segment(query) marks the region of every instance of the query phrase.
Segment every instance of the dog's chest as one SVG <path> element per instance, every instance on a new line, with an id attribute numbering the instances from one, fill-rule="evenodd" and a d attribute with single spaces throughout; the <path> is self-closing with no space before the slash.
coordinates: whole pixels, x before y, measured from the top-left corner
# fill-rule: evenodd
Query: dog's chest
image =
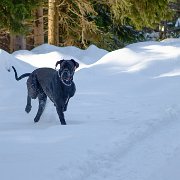
<path id="1" fill-rule="evenodd" d="M 63 87 L 63 85 L 62 85 L 56 81 L 52 82 L 49 86 L 46 87 L 45 92 L 46 94 L 54 104 L 61 103 L 59 104 L 63 104 L 67 102 L 70 96 L 70 89 L 68 88 Z"/>

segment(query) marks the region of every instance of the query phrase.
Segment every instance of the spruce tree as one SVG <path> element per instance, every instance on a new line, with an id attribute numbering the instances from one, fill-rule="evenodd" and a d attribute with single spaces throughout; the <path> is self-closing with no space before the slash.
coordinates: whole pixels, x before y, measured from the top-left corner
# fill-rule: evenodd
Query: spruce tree
<path id="1" fill-rule="evenodd" d="M 163 20 L 171 19 L 172 15 L 172 11 L 170 8 L 169 3 L 173 1 L 174 0 L 127 0 L 121 1 L 123 0 L 119 0 L 113 1 L 115 0 L 108 0 L 110 1 L 106 1 L 109 5 L 112 17 L 117 24 L 129 24 L 133 26 L 138 29 L 140 29 L 144 27 L 154 27 Z"/>
<path id="2" fill-rule="evenodd" d="M 1 0 L 0 3 L 0 15 L 1 19 L 0 24 L 0 28 L 4 28 L 11 32 L 16 33 L 24 33 L 27 31 L 27 27 L 26 20 L 32 18 L 32 10 L 38 5 L 40 1 L 36 0 Z"/>
<path id="3" fill-rule="evenodd" d="M 51 44 L 58 46 L 59 44 L 59 8 L 58 10 L 59 1 L 57 0 L 49 0 L 48 3 L 48 43 Z"/>
<path id="4" fill-rule="evenodd" d="M 98 35 L 100 31 L 99 30 L 97 26 L 93 20 L 92 17 L 96 16 L 97 14 L 94 10 L 94 8 L 91 0 L 62 0 L 56 0 L 58 3 L 59 24 L 59 44 L 64 46 L 69 45 L 74 45 L 78 46 L 82 48 L 86 47 L 90 42 L 94 42 L 98 41 Z"/>
<path id="5" fill-rule="evenodd" d="M 167 20 L 173 17 L 173 12 L 169 5 L 173 0 L 122 0 L 108 0 L 110 1 L 103 0 L 101 1 L 93 0 L 95 9 L 98 14 L 95 19 L 96 19 L 96 23 L 103 32 L 103 35 L 106 35 L 103 40 L 100 44 L 103 48 L 111 50 L 116 49 L 125 45 L 135 42 L 139 41 L 143 41 L 145 38 L 142 33 L 144 28 L 157 28 L 159 23 L 164 20 Z"/>

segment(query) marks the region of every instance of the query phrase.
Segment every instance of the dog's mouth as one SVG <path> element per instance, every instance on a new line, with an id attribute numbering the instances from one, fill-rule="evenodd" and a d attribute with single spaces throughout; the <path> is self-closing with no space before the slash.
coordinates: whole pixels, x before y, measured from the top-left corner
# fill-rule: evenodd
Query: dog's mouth
<path id="1" fill-rule="evenodd" d="M 70 86 L 71 85 L 73 80 L 73 76 L 70 72 L 70 71 L 66 69 L 61 72 L 61 77 L 60 75 L 61 79 L 61 80 L 63 83 L 64 84 L 67 86 Z"/>

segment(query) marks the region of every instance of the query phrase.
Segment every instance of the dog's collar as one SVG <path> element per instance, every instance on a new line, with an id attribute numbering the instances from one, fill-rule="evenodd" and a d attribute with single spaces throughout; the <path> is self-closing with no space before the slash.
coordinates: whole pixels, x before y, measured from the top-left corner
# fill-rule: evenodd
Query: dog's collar
<path id="1" fill-rule="evenodd" d="M 60 74 L 58 69 L 58 75 L 62 83 L 66 86 L 71 86 L 72 84 L 72 79 L 70 83 L 71 84 L 66 83 L 63 79 L 62 77 L 62 73 Z"/>

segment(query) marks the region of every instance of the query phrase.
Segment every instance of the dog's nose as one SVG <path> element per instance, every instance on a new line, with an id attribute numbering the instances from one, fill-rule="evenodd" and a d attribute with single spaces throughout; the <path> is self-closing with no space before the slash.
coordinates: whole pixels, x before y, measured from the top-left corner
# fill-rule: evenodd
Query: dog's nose
<path id="1" fill-rule="evenodd" d="M 63 72 L 64 79 L 65 79 L 69 80 L 71 76 L 70 72 L 66 70 Z"/>
<path id="2" fill-rule="evenodd" d="M 64 74 L 66 77 L 69 77 L 70 75 L 69 71 L 65 71 Z"/>

